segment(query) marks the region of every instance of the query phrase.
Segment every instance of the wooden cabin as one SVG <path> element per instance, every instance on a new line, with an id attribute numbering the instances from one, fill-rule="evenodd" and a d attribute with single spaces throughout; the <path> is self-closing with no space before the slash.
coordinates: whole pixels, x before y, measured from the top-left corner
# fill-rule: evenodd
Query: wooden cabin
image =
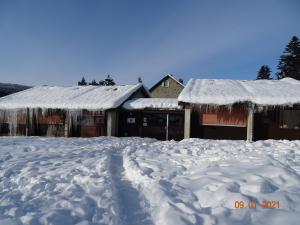
<path id="1" fill-rule="evenodd" d="M 179 140 L 183 139 L 184 123 L 184 112 L 181 106 L 178 105 L 177 99 L 167 98 L 139 98 L 130 100 L 124 103 L 123 108 L 120 114 L 119 127 L 119 136 L 126 137 L 130 136 L 146 137 L 155 138 L 159 140 Z"/>
<path id="2" fill-rule="evenodd" d="M 300 82 L 291 78 L 286 78 L 281 80 L 257 80 L 253 81 L 237 80 L 221 80 L 199 79 L 191 79 L 178 97 L 179 104 L 183 106 L 185 110 L 185 121 L 184 134 L 185 138 L 193 137 L 211 139 L 259 140 L 272 139 L 290 139 L 288 140 L 300 139 Z"/>
<path id="3" fill-rule="evenodd" d="M 118 118 L 121 105 L 127 100 L 138 97 L 149 97 L 149 93 L 141 83 L 136 85 L 102 86 L 87 86 L 59 87 L 41 86 L 32 88 L 15 94 L 0 98 L 0 135 L 49 136 L 82 137 L 111 136 L 118 136 Z"/>

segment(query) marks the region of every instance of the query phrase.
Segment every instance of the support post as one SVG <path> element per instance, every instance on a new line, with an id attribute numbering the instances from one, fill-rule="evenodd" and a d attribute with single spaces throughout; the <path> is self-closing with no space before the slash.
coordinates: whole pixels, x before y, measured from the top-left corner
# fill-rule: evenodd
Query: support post
<path id="1" fill-rule="evenodd" d="M 107 136 L 117 136 L 118 134 L 118 115 L 116 111 L 107 111 Z"/>
<path id="2" fill-rule="evenodd" d="M 167 113 L 166 116 L 166 140 L 169 140 L 169 113 Z"/>
<path id="3" fill-rule="evenodd" d="M 69 137 L 69 130 L 70 116 L 68 111 L 66 111 L 65 121 L 64 128 L 64 137 Z"/>
<path id="4" fill-rule="evenodd" d="M 30 118 L 29 114 L 29 110 L 27 107 L 26 112 L 26 134 L 24 135 L 29 136 L 29 126 L 30 120 L 29 122 Z"/>
<path id="5" fill-rule="evenodd" d="M 249 107 L 248 111 L 247 124 L 247 141 L 253 141 L 253 136 L 254 120 L 254 111 L 252 107 Z"/>
<path id="6" fill-rule="evenodd" d="M 190 138 L 191 128 L 191 109 L 188 105 L 185 109 L 184 125 L 184 137 L 185 139 Z"/>

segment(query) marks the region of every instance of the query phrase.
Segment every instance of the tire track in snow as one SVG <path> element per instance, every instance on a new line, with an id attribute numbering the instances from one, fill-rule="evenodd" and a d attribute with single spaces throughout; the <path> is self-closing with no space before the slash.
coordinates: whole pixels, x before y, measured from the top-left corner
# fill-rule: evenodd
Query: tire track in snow
<path id="1" fill-rule="evenodd" d="M 153 225 L 151 217 L 146 211 L 147 205 L 148 205 L 145 201 L 145 199 L 141 197 L 141 193 L 133 187 L 131 182 L 125 178 L 124 173 L 123 161 L 123 157 L 122 152 L 118 151 L 111 151 L 110 160 L 110 170 L 115 191 L 120 214 L 119 217 L 123 225 Z"/>

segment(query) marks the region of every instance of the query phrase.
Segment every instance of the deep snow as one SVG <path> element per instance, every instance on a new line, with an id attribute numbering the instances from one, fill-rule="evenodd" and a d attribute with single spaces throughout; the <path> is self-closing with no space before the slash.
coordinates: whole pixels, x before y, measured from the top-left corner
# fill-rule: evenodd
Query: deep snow
<path id="1" fill-rule="evenodd" d="M 44 224 L 75 224 L 79 225 L 98 224 L 122 224 L 127 225 L 136 224 L 157 225 L 192 224 L 281 224 L 299 224 L 300 202 L 300 141 L 260 141 L 256 142 L 189 139 L 180 142 L 170 141 L 161 142 L 153 139 L 131 138 L 114 138 L 104 137 L 91 139 L 19 137 L 1 137 L 0 142 L 0 224 L 29 224 L 33 225 Z M 235 201 L 257 201 L 257 209 L 234 209 Z M 280 209 L 264 209 L 258 205 L 264 200 L 280 201 Z"/>

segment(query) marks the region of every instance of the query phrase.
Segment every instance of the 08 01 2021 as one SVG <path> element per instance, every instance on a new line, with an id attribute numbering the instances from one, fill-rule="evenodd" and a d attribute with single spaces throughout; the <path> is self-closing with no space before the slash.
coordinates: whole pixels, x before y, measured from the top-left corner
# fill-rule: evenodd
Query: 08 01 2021
<path id="1" fill-rule="evenodd" d="M 245 208 L 249 208 L 256 209 L 258 205 L 259 206 L 262 208 L 267 209 L 277 209 L 281 206 L 280 205 L 279 201 L 269 200 L 264 200 L 260 203 L 257 203 L 256 200 L 249 200 L 247 201 L 241 200 L 239 201 L 235 201 L 234 204 L 234 208 L 241 209 Z"/>

